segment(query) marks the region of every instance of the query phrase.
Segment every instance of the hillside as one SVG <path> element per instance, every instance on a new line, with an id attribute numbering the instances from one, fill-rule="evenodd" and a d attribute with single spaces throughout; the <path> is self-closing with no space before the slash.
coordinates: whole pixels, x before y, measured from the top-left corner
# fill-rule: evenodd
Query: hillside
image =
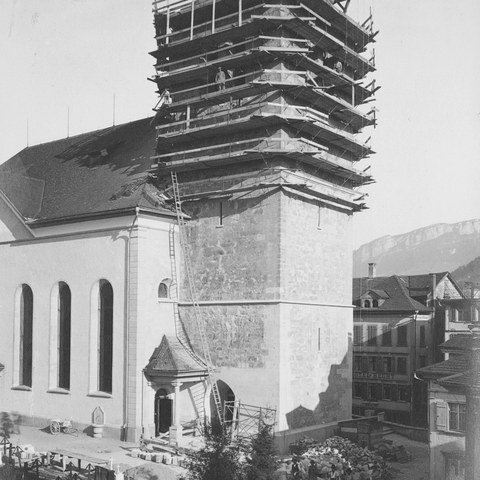
<path id="1" fill-rule="evenodd" d="M 452 274 L 456 281 L 463 287 L 466 283 L 480 284 L 480 255 L 467 264 L 456 269 Z"/>
<path id="2" fill-rule="evenodd" d="M 383 275 L 402 274 L 406 275 L 445 271 L 452 271 L 467 264 L 480 255 L 480 218 L 453 224 L 435 224 L 403 234 L 392 236 L 385 236 L 363 245 L 353 253 L 354 277 L 367 275 L 369 262 L 375 262 L 377 266 L 377 275 Z"/>

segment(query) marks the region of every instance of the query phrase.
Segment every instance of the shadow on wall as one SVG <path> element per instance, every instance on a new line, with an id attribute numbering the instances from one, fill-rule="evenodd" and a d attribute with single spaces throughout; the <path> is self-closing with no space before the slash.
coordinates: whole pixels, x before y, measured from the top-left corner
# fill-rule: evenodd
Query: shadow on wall
<path id="1" fill-rule="evenodd" d="M 333 422 L 344 419 L 351 416 L 351 409 L 347 408 L 343 408 L 346 399 L 347 403 L 346 407 L 350 404 L 352 396 L 351 387 L 351 375 L 352 339 L 349 333 L 348 342 L 348 349 L 340 364 L 331 365 L 328 381 L 328 388 L 323 392 L 319 393 L 319 401 L 316 407 L 312 410 L 300 405 L 286 414 L 286 418 L 289 430 L 309 426 Z"/>

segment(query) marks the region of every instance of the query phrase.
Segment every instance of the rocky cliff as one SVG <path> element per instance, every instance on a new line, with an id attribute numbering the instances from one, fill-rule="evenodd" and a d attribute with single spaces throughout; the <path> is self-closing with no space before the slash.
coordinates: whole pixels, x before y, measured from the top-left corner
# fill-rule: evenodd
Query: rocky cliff
<path id="1" fill-rule="evenodd" d="M 475 219 L 452 224 L 435 224 L 403 234 L 392 236 L 385 236 L 363 245 L 354 252 L 354 277 L 367 275 L 369 262 L 375 262 L 377 266 L 377 275 L 408 274 L 415 274 L 445 271 L 452 271 L 480 256 L 480 219 Z"/>

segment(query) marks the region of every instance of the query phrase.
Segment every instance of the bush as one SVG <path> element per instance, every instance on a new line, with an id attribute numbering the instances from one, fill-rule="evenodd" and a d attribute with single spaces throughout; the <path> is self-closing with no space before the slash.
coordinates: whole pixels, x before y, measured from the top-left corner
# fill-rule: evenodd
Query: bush
<path id="1" fill-rule="evenodd" d="M 247 480 L 273 480 L 275 473 L 279 466 L 279 462 L 276 456 L 276 450 L 274 444 L 274 438 L 270 426 L 264 426 L 260 431 L 257 436 L 253 439 L 249 448 L 249 454 L 246 461 L 247 465 L 245 471 Z"/>
<path id="2" fill-rule="evenodd" d="M 206 443 L 205 447 L 196 452 L 189 453 L 187 457 L 187 465 L 188 473 L 185 479 L 192 480 L 240 480 L 242 477 L 242 464 L 240 460 L 241 449 L 239 445 L 233 443 L 221 426 L 215 425 L 205 427 L 205 439 Z"/>

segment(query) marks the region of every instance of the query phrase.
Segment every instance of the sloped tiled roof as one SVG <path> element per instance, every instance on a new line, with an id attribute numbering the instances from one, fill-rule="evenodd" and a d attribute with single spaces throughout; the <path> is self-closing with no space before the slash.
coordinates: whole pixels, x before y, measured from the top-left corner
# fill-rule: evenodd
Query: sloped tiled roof
<path id="1" fill-rule="evenodd" d="M 202 373 L 206 372 L 206 366 L 190 354 L 181 344 L 176 337 L 166 336 L 164 335 L 160 344 L 154 351 L 145 370 L 148 375 L 157 374 L 172 375 L 187 372 L 197 372 Z"/>
<path id="2" fill-rule="evenodd" d="M 389 295 L 383 290 L 373 289 L 368 291 L 372 292 L 380 298 L 385 298 L 383 299 L 389 298 Z"/>
<path id="3" fill-rule="evenodd" d="M 454 387 L 463 389 L 469 387 L 480 388 L 480 376 L 474 373 L 473 369 L 466 371 L 449 376 L 444 377 L 437 381 L 441 385 L 449 387 Z"/>
<path id="4" fill-rule="evenodd" d="M 172 213 L 165 205 L 162 194 L 150 180 L 147 172 L 151 165 L 151 159 L 155 149 L 155 128 L 150 125 L 151 119 L 147 118 L 128 123 L 26 148 L 0 166 L 0 188 L 25 219 L 33 220 L 32 225 L 36 222 L 72 217 L 84 216 L 139 207 L 170 215 Z"/>
<path id="5" fill-rule="evenodd" d="M 434 378 L 439 378 L 447 376 L 464 372 L 468 367 L 468 362 L 466 356 L 463 355 L 458 357 L 452 357 L 444 361 L 434 364 L 427 366 L 417 370 L 417 373 L 422 376 Z"/>
<path id="6" fill-rule="evenodd" d="M 409 289 L 413 292 L 415 290 L 421 291 L 424 290 L 430 290 L 432 283 L 432 274 L 424 274 L 405 276 L 407 275 L 401 275 L 400 277 L 407 287 Z M 440 272 L 438 273 L 434 273 L 436 277 L 436 285 L 450 272 Z"/>
<path id="7" fill-rule="evenodd" d="M 465 351 L 470 349 L 473 343 L 473 337 L 468 333 L 464 334 L 459 334 L 453 335 L 445 342 L 439 345 L 442 349 L 447 350 L 458 350 Z"/>
<path id="8" fill-rule="evenodd" d="M 360 306 L 360 298 L 366 293 L 370 291 L 375 293 L 382 292 L 382 297 L 386 300 L 378 307 L 373 310 L 404 311 L 431 311 L 431 309 L 413 299 L 409 296 L 405 287 L 398 276 L 394 275 L 389 277 L 375 277 L 371 278 L 367 277 L 357 278 L 353 279 L 353 303 Z M 384 293 L 388 297 L 386 299 Z"/>
<path id="9" fill-rule="evenodd" d="M 417 275 L 412 275 L 408 276 L 404 275 L 400 275 L 401 281 L 405 284 L 410 296 L 415 297 L 427 296 L 431 292 L 432 286 L 432 275 L 435 275 L 435 288 L 437 288 L 441 281 L 448 277 L 449 282 L 453 285 L 453 289 L 461 296 L 461 290 L 451 275 L 448 271 L 441 272 Z M 442 297 L 445 299 L 449 298 L 447 293 L 443 291 Z"/>

